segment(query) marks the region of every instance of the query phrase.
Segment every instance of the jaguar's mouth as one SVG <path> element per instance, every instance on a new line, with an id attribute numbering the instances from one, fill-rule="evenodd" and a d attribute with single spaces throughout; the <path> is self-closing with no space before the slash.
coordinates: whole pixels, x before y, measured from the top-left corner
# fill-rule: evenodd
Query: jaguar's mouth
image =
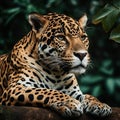
<path id="1" fill-rule="evenodd" d="M 74 69 L 81 68 L 86 69 L 86 66 L 82 64 L 80 64 L 78 65 L 73 67 L 70 69 Z"/>
<path id="2" fill-rule="evenodd" d="M 70 72 L 76 74 L 74 75 L 79 75 L 85 73 L 87 66 L 83 65 L 84 64 L 81 64 L 77 65 L 71 68 L 70 71 Z"/>

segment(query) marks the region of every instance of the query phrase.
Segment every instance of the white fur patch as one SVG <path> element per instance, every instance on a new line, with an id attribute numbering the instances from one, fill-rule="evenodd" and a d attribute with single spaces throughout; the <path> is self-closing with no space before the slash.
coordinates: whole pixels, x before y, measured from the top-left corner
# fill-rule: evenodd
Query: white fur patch
<path id="1" fill-rule="evenodd" d="M 77 74 L 81 74 L 85 72 L 86 71 L 86 67 L 87 67 L 89 62 L 88 59 L 88 55 L 87 55 L 83 58 L 82 62 L 78 57 L 74 56 L 73 57 L 72 67 L 73 69 L 72 68 L 70 72 Z M 84 53 L 87 52 L 83 50 L 81 51 L 80 52 L 80 53 Z"/>

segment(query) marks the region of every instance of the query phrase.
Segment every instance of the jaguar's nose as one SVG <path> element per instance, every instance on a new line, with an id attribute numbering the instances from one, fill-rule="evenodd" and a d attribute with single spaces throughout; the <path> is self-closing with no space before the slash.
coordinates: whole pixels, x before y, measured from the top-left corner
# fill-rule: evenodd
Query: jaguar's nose
<path id="1" fill-rule="evenodd" d="M 87 54 L 87 52 L 74 52 L 73 54 L 77 57 L 82 61 Z"/>

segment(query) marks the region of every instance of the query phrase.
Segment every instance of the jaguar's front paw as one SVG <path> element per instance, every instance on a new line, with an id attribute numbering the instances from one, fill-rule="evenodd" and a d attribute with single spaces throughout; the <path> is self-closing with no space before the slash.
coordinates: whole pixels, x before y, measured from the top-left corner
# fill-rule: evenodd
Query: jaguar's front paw
<path id="1" fill-rule="evenodd" d="M 66 100 L 68 101 L 63 102 L 65 101 L 53 103 L 51 107 L 56 111 L 60 113 L 62 116 L 69 117 L 77 117 L 81 115 L 82 113 L 83 115 L 83 108 L 80 102 L 76 100 Z"/>
<path id="2" fill-rule="evenodd" d="M 100 114 L 102 116 L 107 116 L 111 114 L 112 112 L 112 108 L 106 104 L 104 103 L 103 103 Z"/>
<path id="3" fill-rule="evenodd" d="M 90 95 L 85 95 L 85 97 L 83 101 L 82 102 L 82 103 L 84 107 L 85 112 L 99 116 L 103 117 L 106 116 L 110 115 L 112 112 L 111 106 L 110 108 L 107 104 L 103 103 L 101 103 L 98 99 Z"/>
<path id="4" fill-rule="evenodd" d="M 111 107 L 110 107 L 106 104 L 100 103 L 102 104 L 98 104 L 94 103 L 95 104 L 92 104 L 85 108 L 87 109 L 85 111 L 98 116 L 103 116 L 101 117 L 107 116 L 112 113 L 112 111 Z"/>

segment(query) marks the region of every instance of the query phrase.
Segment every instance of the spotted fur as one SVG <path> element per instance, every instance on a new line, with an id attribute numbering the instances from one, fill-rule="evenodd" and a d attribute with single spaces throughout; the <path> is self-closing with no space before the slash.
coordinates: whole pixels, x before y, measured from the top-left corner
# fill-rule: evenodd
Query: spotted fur
<path id="1" fill-rule="evenodd" d="M 44 107 L 49 107 L 60 113 L 61 115 L 66 116 L 80 116 L 84 111 L 93 114 L 101 116 L 105 116 L 111 114 L 111 108 L 107 105 L 99 101 L 91 95 L 84 95 L 81 91 L 77 82 L 76 75 L 84 73 L 89 65 L 90 59 L 88 51 L 89 43 L 87 35 L 84 30 L 85 24 L 86 26 L 87 19 L 86 15 L 83 16 L 77 21 L 67 16 L 62 14 L 50 13 L 46 15 L 41 15 L 37 13 L 33 13 L 29 15 L 29 22 L 32 26 L 32 30 L 17 43 L 14 46 L 12 50 L 9 54 L 5 54 L 0 56 L 0 105 L 16 105 Z"/>

